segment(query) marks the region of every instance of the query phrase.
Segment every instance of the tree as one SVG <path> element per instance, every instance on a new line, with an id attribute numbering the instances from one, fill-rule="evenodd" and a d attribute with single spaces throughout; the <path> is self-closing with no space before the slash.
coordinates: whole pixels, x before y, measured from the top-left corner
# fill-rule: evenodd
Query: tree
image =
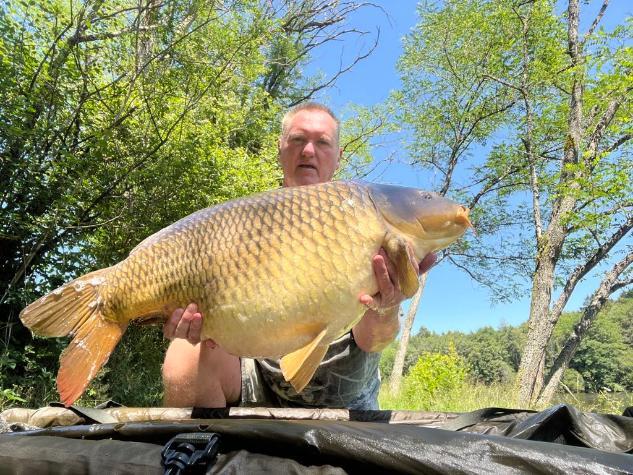
<path id="1" fill-rule="evenodd" d="M 624 239 L 630 231 L 633 189 L 631 150 L 632 75 L 633 51 L 622 42 L 631 36 L 631 21 L 608 32 L 599 27 L 608 5 L 607 0 L 581 33 L 579 1 L 569 0 L 563 15 L 556 13 L 557 2 L 546 0 L 511 2 L 496 0 L 450 0 L 438 5 L 419 7 L 421 21 L 407 39 L 401 65 L 403 71 L 402 116 L 416 136 L 409 148 L 418 164 L 439 174 L 449 194 L 461 195 L 475 207 L 475 223 L 482 240 L 451 254 L 450 261 L 492 289 L 496 298 L 512 295 L 511 286 L 530 282 L 531 298 L 528 332 L 517 377 L 521 405 L 534 404 L 543 387 L 546 349 L 555 325 L 581 278 L 628 253 Z M 560 286 L 559 296 L 552 297 L 556 286 Z"/>
<path id="2" fill-rule="evenodd" d="M 549 371 L 544 388 L 539 396 L 538 403 L 542 405 L 550 402 L 562 379 L 563 375 L 583 338 L 612 293 L 631 281 L 619 281 L 619 277 L 633 261 L 633 251 L 626 256 L 614 266 L 605 276 L 597 289 L 591 297 L 589 304 L 584 307 L 580 321 L 575 325 L 573 330 L 568 337 Z M 613 356 L 609 359 L 614 363 L 613 352 L 609 353 Z"/>
<path id="3" fill-rule="evenodd" d="M 420 284 L 418 290 L 412 298 L 407 313 L 398 346 L 390 376 L 389 383 L 390 390 L 394 395 L 399 391 L 403 375 L 405 358 L 408 347 L 408 343 L 418 307 L 421 296 L 422 296 L 427 276 L 424 274 L 420 279 Z"/>
<path id="4" fill-rule="evenodd" d="M 345 63 L 334 77 L 305 78 L 301 70 L 317 47 L 349 36 L 366 34 L 343 26 L 348 15 L 366 5 L 352 1 L 300 0 L 166 1 L 45 0 L 41 2 L 0 3 L 0 289 L 1 367 L 5 351 L 31 344 L 42 346 L 48 344 L 31 338 L 17 320 L 18 313 L 28 302 L 75 276 L 122 259 L 144 237 L 195 210 L 242 195 L 278 186 L 281 175 L 277 165 L 276 141 L 281 110 L 332 84 L 350 65 Z M 18 363 L 13 374 L 27 375 L 26 363 Z M 351 64 L 371 53 L 371 48 L 359 51 Z M 35 355 L 56 355 L 57 350 L 35 351 Z M 41 366 L 55 367 L 51 360 Z"/>

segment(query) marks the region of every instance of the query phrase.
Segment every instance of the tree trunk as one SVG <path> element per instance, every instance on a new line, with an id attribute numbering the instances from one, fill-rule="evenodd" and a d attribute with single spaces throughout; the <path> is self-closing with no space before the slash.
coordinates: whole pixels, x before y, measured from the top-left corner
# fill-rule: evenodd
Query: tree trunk
<path id="1" fill-rule="evenodd" d="M 534 275 L 531 299 L 530 316 L 528 322 L 528 329 L 527 342 L 524 348 L 519 369 L 517 376 L 519 403 L 522 407 L 530 406 L 542 388 L 545 351 L 555 324 L 549 317 L 552 290 L 555 277 L 555 268 L 564 240 L 562 226 L 554 217 L 548 229 L 544 234 L 541 241 L 547 243 L 541 246 L 537 255 L 537 265 Z"/>
<path id="2" fill-rule="evenodd" d="M 559 385 L 563 375 L 583 338 L 610 295 L 615 291 L 624 285 L 617 281 L 622 272 L 633 262 L 633 251 L 620 261 L 606 274 L 599 287 L 595 292 L 592 297 L 589 304 L 583 309 L 583 313 L 581 318 L 564 344 L 549 373 L 546 384 L 538 399 L 537 405 L 545 405 L 549 403 Z"/>
<path id="3" fill-rule="evenodd" d="M 561 165 L 560 184 L 563 189 L 567 187 L 571 189 L 554 202 L 551 219 L 546 230 L 540 238 L 537 235 L 537 248 L 536 265 L 533 282 L 527 340 L 517 377 L 519 404 L 524 407 L 532 405 L 542 390 L 544 376 L 543 371 L 546 348 L 559 315 L 552 315 L 550 310 L 552 289 L 554 284 L 556 266 L 568 232 L 563 222 L 564 217 L 573 210 L 576 203 L 572 189 L 578 187 L 576 172 L 570 172 L 567 166 L 579 163 L 583 127 L 582 118 L 582 94 L 584 82 L 584 67 L 582 63 L 582 45 L 578 38 L 579 26 L 579 0 L 569 0 L 568 11 L 568 48 L 571 65 L 574 69 L 570 98 L 568 121 L 568 131 L 564 146 L 563 159 Z"/>
<path id="4" fill-rule="evenodd" d="M 412 328 L 415 318 L 420 299 L 424 290 L 427 274 L 425 273 L 421 275 L 419 289 L 413 297 L 403 327 L 402 332 L 389 381 L 390 392 L 395 395 L 400 389 L 403 373 L 404 363 L 409 341 Z"/>

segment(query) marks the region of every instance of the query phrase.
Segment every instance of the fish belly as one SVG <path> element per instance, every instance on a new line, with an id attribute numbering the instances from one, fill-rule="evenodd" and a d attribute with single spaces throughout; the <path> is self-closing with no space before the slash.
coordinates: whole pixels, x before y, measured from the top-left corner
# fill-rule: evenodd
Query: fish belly
<path id="1" fill-rule="evenodd" d="M 117 271 L 117 289 L 111 289 L 112 312 L 129 319 L 196 302 L 203 313 L 202 337 L 213 339 L 229 352 L 240 356 L 277 357 L 301 348 L 327 328 L 326 342 L 331 342 L 358 321 L 365 309 L 358 301 L 360 294 L 377 292 L 371 261 L 380 248 L 386 231 L 384 222 L 374 207 L 364 186 L 356 183 L 332 182 L 321 186 L 286 188 L 231 202 L 195 213 L 149 238 L 135 249 Z"/>

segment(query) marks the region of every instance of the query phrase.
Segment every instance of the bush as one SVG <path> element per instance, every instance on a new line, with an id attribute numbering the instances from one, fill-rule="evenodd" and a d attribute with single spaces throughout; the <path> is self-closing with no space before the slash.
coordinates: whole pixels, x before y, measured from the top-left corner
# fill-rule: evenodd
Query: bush
<path id="1" fill-rule="evenodd" d="M 583 376 L 579 372 L 572 368 L 565 369 L 562 379 L 562 383 L 566 386 L 573 392 L 577 393 L 585 391 L 585 382 Z"/>
<path id="2" fill-rule="evenodd" d="M 426 352 L 421 355 L 404 380 L 402 396 L 407 407 L 422 410 L 430 410 L 439 398 L 458 399 L 468 376 L 467 365 L 463 358 L 456 353 L 455 348 L 451 346 L 448 354 Z"/>
<path id="3" fill-rule="evenodd" d="M 34 338 L 30 343 L 18 349 L 9 347 L 0 353 L 0 410 L 9 407 L 21 406 L 30 407 L 39 407 L 57 399 L 55 388 L 55 378 L 58 366 L 57 362 L 60 351 L 66 343 L 64 339 L 50 339 Z"/>
<path id="4" fill-rule="evenodd" d="M 128 406 L 160 406 L 162 402 L 162 390 L 161 365 L 168 342 L 163 338 L 160 326 L 142 326 L 130 325 L 106 366 L 99 373 L 86 389 L 76 404 L 82 406 L 91 407 L 111 399 Z M 57 360 L 61 349 L 67 346 L 68 340 L 63 338 L 53 339 L 35 338 L 32 343 L 23 347 L 19 352 L 15 349 L 10 349 L 0 353 L 0 410 L 12 407 L 41 407 L 59 399 L 55 382 L 58 367 Z"/>
<path id="5" fill-rule="evenodd" d="M 381 352 L 380 362 L 379 364 L 380 374 L 384 377 L 388 377 L 392 373 L 395 357 L 397 350 L 397 342 L 393 342 Z"/>

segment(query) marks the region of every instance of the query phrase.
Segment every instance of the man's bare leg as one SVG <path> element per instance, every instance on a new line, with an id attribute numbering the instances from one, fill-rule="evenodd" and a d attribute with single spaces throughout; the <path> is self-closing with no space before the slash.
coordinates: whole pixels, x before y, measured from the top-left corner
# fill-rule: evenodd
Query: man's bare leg
<path id="1" fill-rule="evenodd" d="M 218 346 L 213 348 L 203 343 L 193 345 L 186 340 L 178 338 L 172 341 L 167 351 L 162 369 L 164 390 L 164 406 L 169 407 L 207 407 L 211 408 L 226 407 L 228 403 L 234 403 L 239 400 L 241 389 L 241 373 L 239 357 L 231 355 Z"/>

